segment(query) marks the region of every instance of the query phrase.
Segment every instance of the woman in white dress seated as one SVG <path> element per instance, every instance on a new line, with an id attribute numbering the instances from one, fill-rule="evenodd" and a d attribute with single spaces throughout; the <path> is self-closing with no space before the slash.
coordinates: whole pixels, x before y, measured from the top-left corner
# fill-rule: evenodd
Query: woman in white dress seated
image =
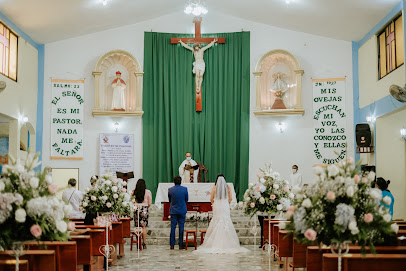
<path id="1" fill-rule="evenodd" d="M 240 246 L 240 243 L 230 216 L 230 203 L 232 199 L 231 189 L 227 184 L 224 175 L 220 174 L 217 177 L 216 183 L 211 192 L 211 200 L 213 208 L 213 217 L 207 230 L 204 242 L 194 253 L 235 253 L 248 252 L 249 250 Z"/>

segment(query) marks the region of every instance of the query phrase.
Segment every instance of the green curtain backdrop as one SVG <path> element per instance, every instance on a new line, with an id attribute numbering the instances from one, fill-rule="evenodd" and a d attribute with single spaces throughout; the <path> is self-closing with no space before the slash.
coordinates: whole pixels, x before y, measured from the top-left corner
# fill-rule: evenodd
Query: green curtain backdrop
<path id="1" fill-rule="evenodd" d="M 219 37 L 226 37 L 226 44 L 216 44 L 204 52 L 204 59 L 206 66 L 202 86 L 202 112 L 195 112 L 195 97 L 194 76 L 192 72 L 194 59 L 192 52 L 184 48 L 179 44 L 174 45 L 170 43 L 170 37 L 188 37 L 192 35 L 163 33 L 146 32 L 144 44 L 144 71 L 143 108 L 145 112 L 143 116 L 143 177 L 155 197 L 156 190 L 160 182 L 172 182 L 173 177 L 179 175 L 178 169 L 187 151 L 191 152 L 193 160 L 203 163 L 208 169 L 208 180 L 214 182 L 217 173 L 223 173 L 227 181 L 234 183 L 237 197 L 241 199 L 248 185 L 249 143 L 249 111 L 250 89 L 250 32 L 208 34 L 202 36 Z"/>

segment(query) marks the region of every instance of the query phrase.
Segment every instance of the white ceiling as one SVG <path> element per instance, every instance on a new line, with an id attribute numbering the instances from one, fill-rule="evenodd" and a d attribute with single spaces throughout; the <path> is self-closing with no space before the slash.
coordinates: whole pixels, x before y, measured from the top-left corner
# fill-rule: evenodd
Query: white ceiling
<path id="1" fill-rule="evenodd" d="M 47 43 L 136 23 L 178 11 L 184 8 L 186 0 L 109 0 L 107 6 L 102 6 L 102 0 L 0 0 L 0 11 L 36 41 L 40 43 Z M 350 41 L 358 41 L 375 25 L 393 9 L 402 0 L 292 0 L 288 6 L 284 0 L 206 0 L 209 12 L 214 11 L 253 21 L 287 29 L 323 36 Z"/>

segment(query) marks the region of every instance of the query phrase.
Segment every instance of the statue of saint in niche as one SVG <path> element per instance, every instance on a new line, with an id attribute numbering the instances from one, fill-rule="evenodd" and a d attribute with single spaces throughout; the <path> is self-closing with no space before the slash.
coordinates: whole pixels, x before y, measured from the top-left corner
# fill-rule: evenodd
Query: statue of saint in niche
<path id="1" fill-rule="evenodd" d="M 116 73 L 116 77 L 111 84 L 112 88 L 113 88 L 112 105 L 112 111 L 125 111 L 125 101 L 126 85 L 125 81 L 121 78 L 121 73 L 122 72 L 118 71 Z"/>

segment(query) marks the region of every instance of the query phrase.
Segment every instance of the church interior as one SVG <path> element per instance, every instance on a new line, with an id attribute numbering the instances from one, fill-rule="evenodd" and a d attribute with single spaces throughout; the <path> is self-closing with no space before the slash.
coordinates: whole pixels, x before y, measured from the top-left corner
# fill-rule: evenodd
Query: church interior
<path id="1" fill-rule="evenodd" d="M 351 0 L 339 1 L 307 0 L 205 0 L 142 1 L 138 0 L 84 0 L 58 1 L 0 0 L 0 229 L 0 270 L 56 270 L 400 270 L 405 270 L 406 260 L 406 81 L 404 36 L 406 32 L 406 0 Z M 249 249 L 247 253 L 196 253 L 205 242 L 209 247 L 215 222 L 220 178 L 227 184 L 228 214 L 241 247 Z M 172 228 L 175 218 L 172 190 L 177 175 L 188 192 L 187 211 L 183 216 L 185 251 L 180 240 L 172 251 Z M 38 241 L 48 245 L 42 253 Z"/>

